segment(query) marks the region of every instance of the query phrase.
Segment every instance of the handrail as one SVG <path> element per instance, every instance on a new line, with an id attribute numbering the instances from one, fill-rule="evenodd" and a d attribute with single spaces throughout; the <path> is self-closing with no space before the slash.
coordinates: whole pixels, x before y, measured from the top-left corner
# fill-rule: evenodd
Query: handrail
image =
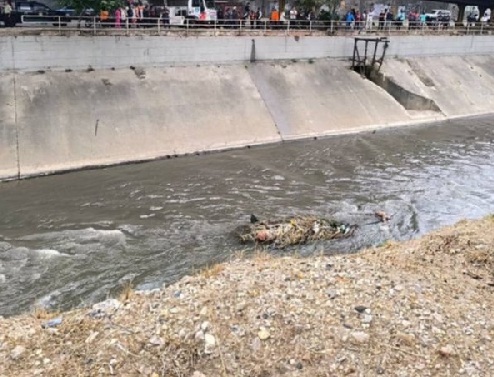
<path id="1" fill-rule="evenodd" d="M 28 27 L 37 27 L 43 30 L 56 30 L 61 34 L 72 31 L 89 32 L 95 35 L 100 34 L 124 33 L 128 35 L 132 32 L 155 34 L 159 35 L 177 32 L 193 33 L 202 32 L 209 32 L 213 35 L 230 35 L 271 34 L 282 33 L 286 35 L 297 34 L 301 32 L 310 34 L 317 33 L 327 35 L 358 35 L 362 34 L 381 35 L 418 35 L 441 34 L 448 35 L 452 34 L 459 35 L 465 34 L 472 35 L 492 34 L 494 30 L 494 25 L 487 22 L 467 22 L 461 23 L 429 21 L 425 22 L 415 21 L 364 21 L 356 22 L 336 21 L 302 20 L 271 21 L 265 19 L 259 20 L 229 19 L 205 21 L 187 18 L 181 19 L 158 16 L 154 17 L 117 19 L 113 17 L 102 19 L 98 16 L 92 16 L 71 17 L 59 15 L 50 16 L 22 15 L 21 19 L 22 23 L 17 26 Z"/>

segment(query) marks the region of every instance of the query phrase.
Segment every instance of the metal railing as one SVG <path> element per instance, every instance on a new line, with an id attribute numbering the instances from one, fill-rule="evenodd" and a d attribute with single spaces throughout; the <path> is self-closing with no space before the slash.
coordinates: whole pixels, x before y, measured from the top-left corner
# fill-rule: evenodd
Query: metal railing
<path id="1" fill-rule="evenodd" d="M 494 24 L 483 22 L 470 23 L 438 22 L 413 22 L 407 20 L 403 22 L 389 21 L 357 22 L 335 21 L 303 20 L 274 21 L 266 20 L 228 20 L 202 21 L 191 19 L 185 19 L 181 22 L 163 17 L 129 18 L 120 21 L 111 17 L 104 19 L 97 17 L 37 16 L 23 16 L 20 23 L 16 24 L 15 31 L 21 26 L 29 34 L 26 28 L 34 28 L 54 32 L 61 34 L 74 33 L 101 35 L 128 35 L 135 34 L 164 35 L 176 33 L 184 34 L 227 35 L 241 35 L 300 34 L 311 35 L 315 34 L 324 35 L 357 35 L 361 34 L 382 35 L 428 35 L 432 34 L 455 35 L 474 35 L 491 34 L 494 30 Z"/>

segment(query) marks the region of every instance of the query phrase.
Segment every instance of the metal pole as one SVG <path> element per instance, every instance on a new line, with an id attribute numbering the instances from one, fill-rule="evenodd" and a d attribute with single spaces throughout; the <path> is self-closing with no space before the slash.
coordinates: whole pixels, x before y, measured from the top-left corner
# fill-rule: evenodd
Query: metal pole
<path id="1" fill-rule="evenodd" d="M 59 35 L 61 35 L 61 16 L 58 16 L 58 23 Z"/>
<path id="2" fill-rule="evenodd" d="M 94 16 L 93 19 L 93 32 L 95 36 L 96 34 L 96 16 Z"/>

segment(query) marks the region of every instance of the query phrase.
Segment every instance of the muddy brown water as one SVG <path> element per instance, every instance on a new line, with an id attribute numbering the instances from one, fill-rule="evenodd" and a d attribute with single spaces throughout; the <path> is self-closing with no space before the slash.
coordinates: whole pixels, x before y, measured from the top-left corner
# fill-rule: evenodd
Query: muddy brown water
<path id="1" fill-rule="evenodd" d="M 138 289 L 148 289 L 170 283 L 209 264 L 228 259 L 244 246 L 239 245 L 231 233 L 234 228 L 248 222 L 251 212 L 262 218 L 276 218 L 298 214 L 314 214 L 360 225 L 359 232 L 350 239 L 306 245 L 300 248 L 301 254 L 350 252 L 391 239 L 406 239 L 464 218 L 475 218 L 494 212 L 494 116 L 456 120 L 438 124 L 295 142 L 210 154 L 84 171 L 0 184 L 0 315 L 11 315 L 29 309 L 34 303 L 61 309 L 84 305 L 106 298 L 130 279 Z M 393 215 L 388 225 L 376 224 L 372 213 L 379 208 Z"/>

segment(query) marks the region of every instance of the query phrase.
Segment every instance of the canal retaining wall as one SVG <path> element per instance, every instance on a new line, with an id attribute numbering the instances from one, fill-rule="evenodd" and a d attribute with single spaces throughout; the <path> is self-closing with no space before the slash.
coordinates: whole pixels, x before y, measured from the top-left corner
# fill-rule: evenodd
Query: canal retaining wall
<path id="1" fill-rule="evenodd" d="M 433 109 L 409 109 L 384 89 L 351 70 L 348 58 L 353 48 L 353 39 L 321 37 L 295 39 L 280 37 L 255 43 L 256 58 L 264 60 L 250 64 L 252 39 L 210 38 L 208 47 L 198 38 L 181 38 L 181 49 L 177 38 L 144 38 L 140 41 L 111 38 L 19 37 L 19 44 L 10 38 L 0 40 L 0 179 L 11 179 L 85 167 L 112 164 L 308 137 L 350 132 L 492 112 L 494 108 L 494 37 L 450 37 L 415 39 L 392 39 L 387 59 L 380 72 L 404 93 L 412 93 L 438 105 Z M 197 43 L 204 47 L 195 51 L 183 48 L 183 43 L 190 47 Z M 125 45 L 133 51 L 125 53 Z M 452 56 L 436 56 L 448 52 Z"/>
<path id="2" fill-rule="evenodd" d="M 230 63 L 250 61 L 254 44 L 256 60 L 303 59 L 316 58 L 349 58 L 353 55 L 354 36 L 272 36 L 268 37 L 234 36 L 216 37 L 212 36 L 190 37 L 172 36 L 162 37 L 141 35 L 143 36 L 31 36 L 0 36 L 0 72 L 10 70 L 23 71 L 81 69 L 91 67 L 95 69 L 124 68 L 134 65 L 149 67 L 153 66 Z M 431 56 L 457 56 L 494 54 L 494 36 L 487 35 L 455 36 L 442 35 L 432 36 L 403 36 L 391 36 L 387 55 L 394 57 Z"/>

